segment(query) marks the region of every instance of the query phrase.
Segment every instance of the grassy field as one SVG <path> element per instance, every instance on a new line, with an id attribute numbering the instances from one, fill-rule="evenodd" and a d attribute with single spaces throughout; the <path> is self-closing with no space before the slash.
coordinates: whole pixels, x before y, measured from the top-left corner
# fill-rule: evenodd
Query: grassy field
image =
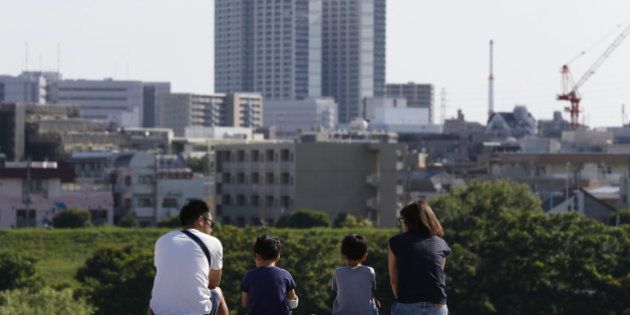
<path id="1" fill-rule="evenodd" d="M 101 228 L 73 229 L 26 229 L 4 230 L 0 231 L 0 250 L 15 250 L 35 257 L 38 261 L 38 265 L 48 283 L 53 285 L 58 284 L 75 284 L 74 276 L 78 268 L 84 264 L 97 248 L 107 245 L 120 244 L 133 244 L 141 247 L 152 248 L 155 241 L 160 235 L 165 233 L 170 229 L 134 229 L 109 227 Z"/>
<path id="2" fill-rule="evenodd" d="M 0 230 L 0 250 L 16 250 L 34 257 L 38 260 L 38 266 L 48 283 L 52 285 L 61 284 L 76 284 L 74 277 L 76 272 L 94 252 L 98 248 L 105 246 L 131 244 L 152 250 L 154 244 L 157 239 L 171 229 L 165 228 L 134 228 L 100 227 L 98 228 L 72 229 L 24 229 Z M 221 239 L 225 249 L 226 259 L 237 251 L 246 250 L 251 246 L 250 242 L 259 234 L 267 230 L 284 240 L 301 242 L 303 237 L 307 238 L 315 233 L 320 240 L 335 243 L 339 242 L 343 236 L 351 231 L 346 229 L 314 229 L 308 230 L 248 228 L 240 229 L 231 227 L 218 231 L 214 234 Z M 371 234 L 382 243 L 388 235 L 396 233 L 395 229 L 361 229 L 361 233 L 367 236 Z M 332 255 L 336 256 L 339 254 L 335 251 Z"/>

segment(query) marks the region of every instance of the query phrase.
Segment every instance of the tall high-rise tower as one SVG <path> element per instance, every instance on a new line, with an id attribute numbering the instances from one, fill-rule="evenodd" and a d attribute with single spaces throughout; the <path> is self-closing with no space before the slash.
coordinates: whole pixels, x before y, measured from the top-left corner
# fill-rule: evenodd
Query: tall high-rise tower
<path id="1" fill-rule="evenodd" d="M 304 99 L 302 98 L 321 96 L 321 29 L 322 5 L 321 0 L 292 0 L 288 1 L 266 0 L 215 0 L 215 92 L 260 91 L 266 99 L 281 100 Z"/>
<path id="2" fill-rule="evenodd" d="M 254 31 L 253 26 L 253 12 L 254 0 L 216 0 L 214 14 L 215 21 L 214 30 L 214 76 L 215 92 L 253 91 L 253 50 L 254 40 L 253 35 Z"/>
<path id="3" fill-rule="evenodd" d="M 323 46 L 322 55 L 323 95 L 334 97 L 339 106 L 339 122 L 346 123 L 359 116 L 359 107 L 365 97 L 383 96 L 385 92 L 385 47 L 386 5 L 385 0 L 323 0 Z"/>

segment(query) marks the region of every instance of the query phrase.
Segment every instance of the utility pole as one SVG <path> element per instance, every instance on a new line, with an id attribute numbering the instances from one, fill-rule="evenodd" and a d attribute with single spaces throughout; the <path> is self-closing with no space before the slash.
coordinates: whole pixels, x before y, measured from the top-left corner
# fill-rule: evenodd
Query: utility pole
<path id="1" fill-rule="evenodd" d="M 156 151 L 154 154 L 153 181 L 154 202 L 153 225 L 157 227 L 158 219 L 158 154 Z"/>
<path id="2" fill-rule="evenodd" d="M 494 85 L 493 62 L 493 40 L 490 40 L 489 46 L 490 52 L 489 59 L 490 57 L 489 64 L 489 69 L 488 90 L 488 117 L 490 117 L 494 112 Z"/>
<path id="3" fill-rule="evenodd" d="M 30 198 L 31 176 L 31 159 L 29 156 L 27 160 L 26 171 L 27 171 L 26 176 L 26 185 L 24 193 L 25 195 L 25 201 L 24 199 L 25 207 L 25 214 L 27 221 L 28 221 L 30 210 Z"/>

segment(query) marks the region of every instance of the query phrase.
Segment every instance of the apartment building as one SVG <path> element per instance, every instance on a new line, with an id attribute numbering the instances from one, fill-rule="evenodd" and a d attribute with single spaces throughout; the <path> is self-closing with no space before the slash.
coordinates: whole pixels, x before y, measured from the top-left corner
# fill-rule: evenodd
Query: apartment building
<path id="1" fill-rule="evenodd" d="M 402 205 L 402 185 L 398 181 L 398 172 L 403 169 L 405 146 L 400 144 L 372 141 L 326 141 L 324 142 L 285 142 L 219 145 L 215 146 L 216 162 L 216 189 L 217 215 L 223 223 L 241 226 L 246 225 L 274 225 L 280 217 L 302 208 L 312 209 L 326 212 L 333 219 L 344 212 L 363 218 L 368 217 L 378 226 L 394 226 L 398 210 Z"/>

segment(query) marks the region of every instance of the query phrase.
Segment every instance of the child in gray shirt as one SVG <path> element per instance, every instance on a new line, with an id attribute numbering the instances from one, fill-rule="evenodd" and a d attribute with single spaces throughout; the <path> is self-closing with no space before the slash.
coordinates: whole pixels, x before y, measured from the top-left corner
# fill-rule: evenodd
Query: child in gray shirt
<path id="1" fill-rule="evenodd" d="M 361 265 L 367 257 L 367 240 L 362 236 L 354 233 L 346 236 L 342 241 L 341 254 L 346 266 L 337 268 L 334 272 L 332 280 L 332 290 L 336 292 L 336 296 L 333 306 L 333 315 L 354 314 L 378 314 L 378 302 L 374 297 L 373 293 L 376 287 L 374 268 Z"/>

